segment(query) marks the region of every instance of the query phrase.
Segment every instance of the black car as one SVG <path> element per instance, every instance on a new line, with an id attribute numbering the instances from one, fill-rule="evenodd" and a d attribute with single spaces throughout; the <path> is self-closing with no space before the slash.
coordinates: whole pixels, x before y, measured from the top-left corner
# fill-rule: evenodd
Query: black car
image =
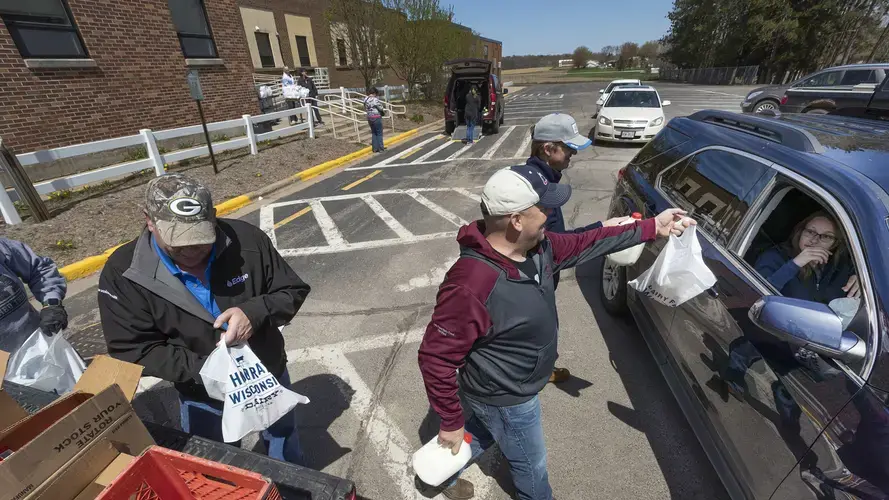
<path id="1" fill-rule="evenodd" d="M 704 262 L 718 279 L 711 289 L 674 308 L 635 292 L 626 282 L 652 266 L 666 241 L 648 243 L 636 264 L 622 268 L 603 258 L 601 285 L 601 304 L 614 315 L 631 312 L 676 398 L 732 498 L 774 500 L 889 498 L 889 302 L 889 168 L 889 123 L 834 116 L 785 115 L 772 118 L 707 110 L 674 120 L 620 172 L 608 216 L 640 212 L 652 216 L 674 205 L 688 210 L 697 221 Z M 760 264 L 783 251 L 785 242 L 802 241 L 832 247 L 831 267 L 788 267 L 785 278 L 809 284 L 812 297 L 801 298 L 796 288 L 776 288 L 774 275 Z M 860 287 L 860 300 L 832 300 L 830 283 L 843 283 L 854 274 Z M 819 232 L 802 223 L 822 211 L 821 225 L 832 219 L 835 230 Z"/>
<path id="2" fill-rule="evenodd" d="M 877 86 L 889 74 L 889 63 L 883 64 L 860 64 L 824 69 L 790 85 L 781 100 L 779 109 L 783 113 L 801 113 L 826 114 L 840 108 L 865 106 Z"/>
<path id="3" fill-rule="evenodd" d="M 503 97 L 508 93 L 508 89 L 503 89 L 498 77 L 492 72 L 492 62 L 484 59 L 475 59 L 468 58 L 449 61 L 445 65 L 451 68 L 451 75 L 447 84 L 444 103 L 445 133 L 450 136 L 458 126 L 466 123 L 463 115 L 466 95 L 472 86 L 479 88 L 482 108 L 489 111 L 482 116 L 482 125 L 486 133 L 497 134 L 504 121 L 504 107 Z"/>
<path id="4" fill-rule="evenodd" d="M 741 105 L 742 112 L 747 113 L 760 113 L 764 111 L 773 111 L 778 109 L 780 105 L 780 101 L 790 84 L 786 85 L 772 85 L 760 87 L 753 90 L 747 95 Z"/>
<path id="5" fill-rule="evenodd" d="M 887 76 L 879 87 L 876 88 L 869 101 L 863 104 L 855 103 L 839 108 L 829 114 L 833 115 L 866 118 L 889 121 L 889 76 Z"/>

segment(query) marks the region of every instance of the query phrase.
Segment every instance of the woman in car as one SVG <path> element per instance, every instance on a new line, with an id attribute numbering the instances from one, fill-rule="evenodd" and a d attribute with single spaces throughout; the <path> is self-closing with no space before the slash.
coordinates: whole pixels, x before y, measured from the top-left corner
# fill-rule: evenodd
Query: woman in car
<path id="1" fill-rule="evenodd" d="M 859 297 L 860 291 L 857 275 L 846 251 L 845 240 L 841 229 L 830 215 L 822 210 L 814 213 L 796 225 L 789 240 L 764 252 L 756 261 L 755 268 L 762 275 L 785 296 L 828 304 L 832 300 L 843 297 Z"/>

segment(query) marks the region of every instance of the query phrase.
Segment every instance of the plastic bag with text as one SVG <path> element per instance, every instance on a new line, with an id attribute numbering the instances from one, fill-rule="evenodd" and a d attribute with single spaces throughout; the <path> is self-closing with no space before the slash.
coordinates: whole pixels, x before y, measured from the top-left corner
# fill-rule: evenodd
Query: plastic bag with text
<path id="1" fill-rule="evenodd" d="M 309 399 L 280 385 L 274 375 L 270 373 L 247 344 L 227 347 L 223 339 L 205 361 L 200 373 L 205 389 L 211 398 L 224 401 L 222 422 L 223 438 L 225 442 L 235 442 L 252 432 L 265 430 L 289 412 L 299 403 L 309 403 Z"/>
<path id="2" fill-rule="evenodd" d="M 50 337 L 37 328 L 12 355 L 8 363 L 5 380 L 44 391 L 60 394 L 70 392 L 85 370 L 86 366 L 83 360 L 71 345 L 64 337 L 63 332 L 59 332 Z"/>
<path id="3" fill-rule="evenodd" d="M 714 286 L 717 279 L 705 264 L 702 255 L 702 249 L 696 234 L 696 226 L 689 226 L 680 237 L 672 235 L 652 266 L 628 284 L 640 293 L 658 302 L 671 307 L 676 307 Z"/>

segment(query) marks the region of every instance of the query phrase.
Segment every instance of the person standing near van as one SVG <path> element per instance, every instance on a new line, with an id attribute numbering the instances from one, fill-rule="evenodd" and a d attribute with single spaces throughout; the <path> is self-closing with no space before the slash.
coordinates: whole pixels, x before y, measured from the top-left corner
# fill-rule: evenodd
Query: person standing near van
<path id="1" fill-rule="evenodd" d="M 480 109 L 481 104 L 478 89 L 474 84 L 470 89 L 465 98 L 464 119 L 467 128 L 466 135 L 464 142 L 468 144 L 474 144 L 475 130 L 476 125 L 479 121 Z"/>
<path id="2" fill-rule="evenodd" d="M 367 118 L 372 134 L 372 151 L 376 153 L 385 151 L 383 135 L 383 126 L 382 119 L 384 112 L 382 103 L 378 97 L 378 90 L 373 86 L 368 92 L 368 96 L 365 98 L 364 103 Z"/>

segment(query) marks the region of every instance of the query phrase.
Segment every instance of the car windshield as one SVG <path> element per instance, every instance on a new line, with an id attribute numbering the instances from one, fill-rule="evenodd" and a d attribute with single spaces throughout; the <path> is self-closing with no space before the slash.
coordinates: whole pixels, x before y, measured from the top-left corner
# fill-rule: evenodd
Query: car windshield
<path id="1" fill-rule="evenodd" d="M 624 83 L 612 83 L 607 86 L 604 93 L 608 94 L 612 92 L 614 88 L 623 86 L 636 85 L 638 85 L 634 82 L 635 83 L 622 82 Z"/>
<path id="2" fill-rule="evenodd" d="M 651 91 L 623 91 L 619 92 L 613 92 L 605 106 L 608 107 L 631 107 L 654 108 L 660 107 L 660 103 L 657 94 Z"/>

